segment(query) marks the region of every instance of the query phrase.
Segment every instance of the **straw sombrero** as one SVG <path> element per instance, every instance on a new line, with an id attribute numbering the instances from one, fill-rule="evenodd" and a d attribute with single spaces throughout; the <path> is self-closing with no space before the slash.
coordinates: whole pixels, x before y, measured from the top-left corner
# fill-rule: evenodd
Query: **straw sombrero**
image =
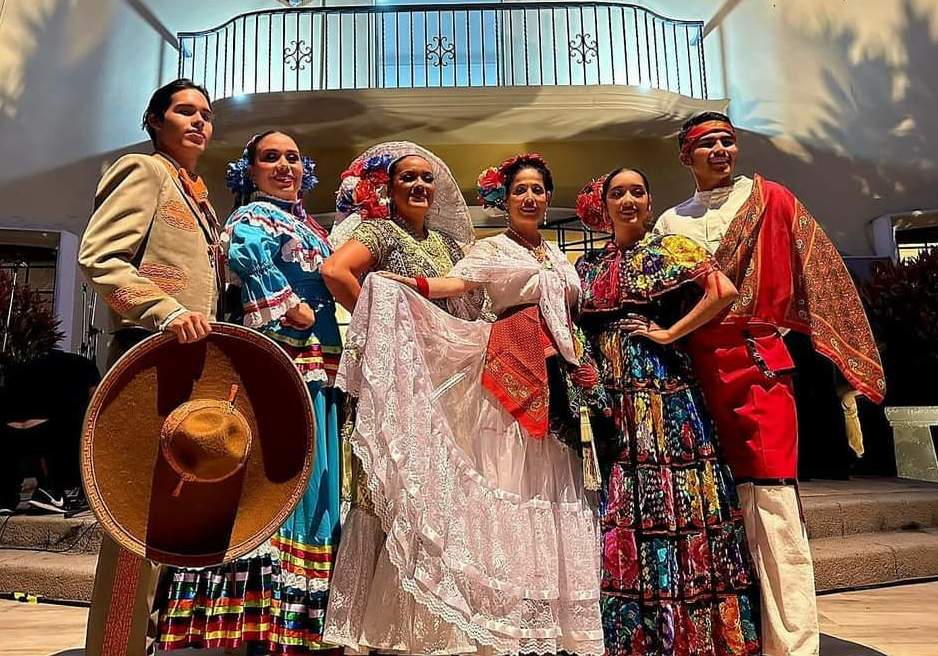
<path id="1" fill-rule="evenodd" d="M 155 561 L 178 566 L 205 566 L 226 562 L 250 552 L 276 531 L 304 493 L 311 472 L 314 420 L 309 391 L 288 355 L 272 341 L 257 332 L 239 326 L 213 323 L 210 335 L 200 342 L 180 345 L 172 335 L 160 334 L 147 338 L 120 358 L 99 385 L 86 414 L 82 446 L 82 474 L 89 504 L 104 528 L 121 547 Z"/>

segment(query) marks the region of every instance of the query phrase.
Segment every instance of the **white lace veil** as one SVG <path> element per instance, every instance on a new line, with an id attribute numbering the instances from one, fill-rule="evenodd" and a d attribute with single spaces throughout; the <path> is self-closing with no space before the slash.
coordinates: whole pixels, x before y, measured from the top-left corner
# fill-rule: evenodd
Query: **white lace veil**
<path id="1" fill-rule="evenodd" d="M 365 151 L 360 157 L 368 158 L 389 153 L 395 160 L 408 155 L 418 155 L 428 161 L 434 174 L 435 184 L 434 200 L 425 218 L 427 228 L 440 232 L 454 239 L 462 248 L 464 252 L 474 243 L 475 237 L 469 210 L 456 181 L 446 164 L 430 151 L 414 143 L 405 141 L 379 143 Z M 357 211 L 346 215 L 340 212 L 337 216 L 330 235 L 331 244 L 337 249 L 348 240 L 362 220 Z"/>

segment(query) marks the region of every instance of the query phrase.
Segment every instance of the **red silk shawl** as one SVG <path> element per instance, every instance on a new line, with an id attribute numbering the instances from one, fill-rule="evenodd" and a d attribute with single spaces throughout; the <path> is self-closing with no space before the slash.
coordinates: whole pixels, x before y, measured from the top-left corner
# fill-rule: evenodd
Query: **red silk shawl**
<path id="1" fill-rule="evenodd" d="M 714 256 L 722 269 L 738 288 L 739 295 L 721 324 L 743 325 L 750 322 L 764 322 L 810 335 L 815 350 L 830 359 L 854 388 L 876 403 L 882 402 L 885 391 L 885 377 L 878 350 L 858 294 L 841 256 L 823 230 L 807 210 L 787 188 L 756 175 L 751 195 L 731 223 Z"/>

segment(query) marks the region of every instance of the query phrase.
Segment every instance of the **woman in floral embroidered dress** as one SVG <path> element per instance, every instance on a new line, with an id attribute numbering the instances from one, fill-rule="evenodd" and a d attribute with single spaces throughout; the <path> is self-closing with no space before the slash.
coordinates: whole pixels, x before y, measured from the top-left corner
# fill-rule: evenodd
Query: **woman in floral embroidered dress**
<path id="1" fill-rule="evenodd" d="M 263 547 L 243 558 L 215 568 L 174 571 L 167 605 L 162 615 L 160 645 L 163 650 L 186 647 L 233 647 L 252 642 L 251 653 L 292 654 L 331 648 L 321 640 L 334 552 L 339 538 L 339 471 L 338 412 L 342 395 L 333 385 L 341 351 L 334 301 L 320 276 L 320 266 L 332 252 L 325 230 L 305 212 L 299 195 L 316 184 L 312 161 L 301 156 L 294 140 L 280 131 L 269 131 L 250 139 L 241 159 L 229 165 L 228 184 L 235 193 L 235 209 L 226 224 L 228 271 L 240 282 L 244 324 L 257 329 L 280 344 L 291 356 L 309 386 L 316 420 L 315 461 L 307 491 L 290 517 Z"/>
<path id="2" fill-rule="evenodd" d="M 624 167 L 586 186 L 577 201 L 578 214 L 587 227 L 615 234 L 604 249 L 582 256 L 576 267 L 584 287 L 579 321 L 587 339 L 587 348 L 611 404 L 611 415 L 593 420 L 601 470 L 602 610 L 606 652 L 609 656 L 641 655 L 711 656 L 759 654 L 757 593 L 733 478 L 720 458 L 716 436 L 694 379 L 688 358 L 675 342 L 724 311 L 736 296 L 736 289 L 698 244 L 682 236 L 647 236 L 647 221 L 651 214 L 651 195 L 646 177 L 638 171 Z"/>
<path id="3" fill-rule="evenodd" d="M 338 301 L 350 311 L 354 309 L 364 276 L 371 271 L 389 271 L 404 276 L 444 276 L 474 242 L 474 233 L 468 209 L 457 184 L 445 163 L 422 147 L 410 142 L 388 142 L 373 147 L 354 160 L 342 176 L 336 204 L 339 217 L 332 231 L 331 240 L 337 250 L 323 268 L 323 276 Z M 441 306 L 464 318 L 475 318 L 480 310 L 481 295 L 441 302 Z"/>
<path id="4" fill-rule="evenodd" d="M 553 184 L 546 164 L 536 155 L 514 158 L 497 169 L 499 205 L 509 213 L 509 232 L 479 241 L 445 278 L 407 275 L 369 276 L 364 282 L 349 329 L 337 383 L 358 398 L 358 417 L 349 439 L 361 460 L 384 540 L 376 542 L 347 522 L 327 614 L 326 638 L 361 652 L 370 649 L 418 654 L 494 653 L 502 654 L 570 652 L 598 656 L 603 653 L 599 600 L 599 560 L 594 513 L 585 496 L 577 420 L 562 374 L 580 363 L 569 316 L 580 292 L 576 272 L 560 250 L 542 240 L 537 227 L 545 215 Z M 485 290 L 499 319 L 494 323 L 462 320 L 440 309 L 438 302 Z M 375 569 L 346 567 L 346 553 L 360 562 L 377 562 Z"/>

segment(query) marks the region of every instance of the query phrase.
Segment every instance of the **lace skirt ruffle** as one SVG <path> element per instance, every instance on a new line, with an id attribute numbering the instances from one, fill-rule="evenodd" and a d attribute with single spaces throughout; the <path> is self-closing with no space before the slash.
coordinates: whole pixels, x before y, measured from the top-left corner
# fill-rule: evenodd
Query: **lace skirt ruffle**
<path id="1" fill-rule="evenodd" d="M 356 428 L 349 439 L 364 469 L 382 535 L 374 522 L 367 527 L 368 547 L 349 522 L 336 568 L 325 639 L 359 649 L 374 647 L 420 653 L 461 653 L 470 651 L 601 654 L 603 650 L 599 605 L 599 553 L 595 516 L 583 493 L 579 456 L 552 437 L 532 440 L 479 384 L 490 324 L 458 320 L 396 283 L 372 275 L 366 282 L 348 333 L 353 352 L 342 360 L 338 382 L 358 397 Z M 419 611 L 423 625 L 436 627 L 432 641 L 394 627 Z M 358 573 L 360 552 L 376 550 L 374 570 Z M 388 597 L 401 589 L 409 596 L 395 605 Z"/>

